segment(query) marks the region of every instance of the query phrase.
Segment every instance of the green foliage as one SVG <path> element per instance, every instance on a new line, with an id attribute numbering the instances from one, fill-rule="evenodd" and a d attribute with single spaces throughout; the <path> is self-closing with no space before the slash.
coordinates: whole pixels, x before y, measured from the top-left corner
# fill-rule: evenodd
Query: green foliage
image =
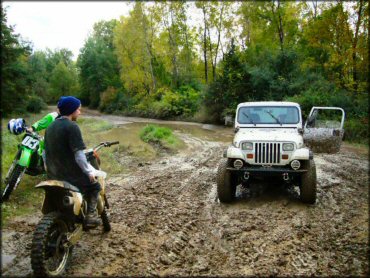
<path id="1" fill-rule="evenodd" d="M 15 34 L 12 27 L 7 25 L 7 18 L 6 13 L 1 5 L 0 9 L 1 13 L 1 89 L 1 111 L 4 116 L 16 110 L 22 110 L 25 104 L 25 97 L 29 92 L 27 74 L 28 76 L 27 57 L 31 49 L 19 39 L 19 35 Z"/>
<path id="2" fill-rule="evenodd" d="M 59 62 L 54 69 L 51 75 L 50 80 L 51 97 L 50 100 L 51 102 L 56 103 L 59 98 L 64 95 L 76 95 L 78 90 L 77 75 L 75 71 L 71 68 L 68 68 L 63 62 Z"/>
<path id="3" fill-rule="evenodd" d="M 165 127 L 161 127 L 154 125 L 151 124 L 146 126 L 140 131 L 140 137 L 144 142 L 149 143 L 158 144 L 163 147 L 170 148 L 175 148 L 180 143 L 178 139 L 174 136 L 171 129 Z"/>
<path id="4" fill-rule="evenodd" d="M 170 118 L 184 118 L 193 116 L 199 108 L 200 102 L 200 93 L 193 88 L 189 86 L 182 86 L 177 90 L 172 90 L 168 88 L 162 88 L 156 91 L 156 93 L 152 95 L 140 100 L 141 101 L 134 106 L 134 112 L 142 116 L 167 119 Z"/>
<path id="5" fill-rule="evenodd" d="M 131 109 L 133 100 L 128 97 L 126 92 L 122 89 L 120 90 L 113 87 L 108 87 L 105 91 L 101 93 L 100 99 L 101 99 L 99 107 L 100 110 L 103 111 L 110 113 L 121 111 L 130 112 L 130 107 Z"/>
<path id="6" fill-rule="evenodd" d="M 351 142 L 357 142 L 361 143 L 366 144 L 368 143 L 369 133 L 369 121 L 367 117 L 363 117 L 365 118 L 355 119 L 348 119 L 345 121 L 344 128 L 345 131 L 344 136 L 344 140 Z"/>
<path id="7" fill-rule="evenodd" d="M 36 95 L 32 95 L 28 97 L 26 107 L 27 111 L 33 113 L 38 113 L 47 108 L 47 105 L 42 98 Z"/>
<path id="8" fill-rule="evenodd" d="M 117 24 L 117 20 L 112 20 L 108 21 L 101 21 L 95 24 L 94 23 L 93 32 L 86 41 L 77 60 L 77 65 L 80 71 L 81 92 L 79 96 L 84 104 L 88 105 L 93 108 L 98 108 L 99 105 L 105 109 L 106 104 L 101 104 L 100 95 L 110 87 L 117 89 L 122 87 L 119 74 L 119 66 L 118 61 L 113 44 L 113 30 Z"/>
<path id="9" fill-rule="evenodd" d="M 156 89 L 156 83 L 157 81 L 153 71 L 153 60 L 155 56 L 153 53 L 153 36 L 148 35 L 151 33 L 154 34 L 153 25 L 150 25 L 148 18 L 145 13 L 143 2 L 136 2 L 133 9 L 130 13 L 130 17 L 122 17 L 114 30 L 114 43 L 116 50 L 117 57 L 122 69 L 121 74 L 121 79 L 127 90 L 133 94 L 139 94 L 143 97 Z"/>
<path id="10" fill-rule="evenodd" d="M 249 73 L 249 69 L 243 62 L 240 54 L 237 50 L 233 42 L 232 41 L 231 47 L 227 54 L 226 54 L 223 62 L 221 65 L 221 72 L 217 77 L 216 81 L 211 84 L 206 92 L 204 99 L 204 103 L 208 111 L 210 116 L 209 120 L 213 122 L 222 122 L 222 116 L 231 111 L 235 110 L 238 103 L 247 101 L 259 98 L 252 89 L 251 78 L 251 74 Z"/>

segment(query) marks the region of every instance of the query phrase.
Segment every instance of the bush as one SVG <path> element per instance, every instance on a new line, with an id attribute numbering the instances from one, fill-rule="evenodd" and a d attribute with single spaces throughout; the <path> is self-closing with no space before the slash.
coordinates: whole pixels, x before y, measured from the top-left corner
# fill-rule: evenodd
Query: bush
<path id="1" fill-rule="evenodd" d="M 30 95 L 26 103 L 26 110 L 29 112 L 34 113 L 38 113 L 42 110 L 48 107 L 47 106 L 47 105 L 41 97 L 34 95 Z"/>
<path id="2" fill-rule="evenodd" d="M 174 91 L 168 88 L 163 87 L 159 89 L 154 93 L 150 95 L 140 99 L 138 103 L 133 107 L 134 113 L 136 115 L 147 117 L 151 117 L 165 119 L 183 117 L 189 117 L 193 116 L 199 107 L 200 99 L 200 93 L 190 86 L 181 86 L 180 88 Z"/>
<path id="3" fill-rule="evenodd" d="M 108 87 L 105 91 L 101 93 L 100 98 L 100 102 L 99 109 L 100 111 L 104 111 L 110 113 L 117 111 L 127 110 L 130 105 L 130 101 L 126 95 L 124 93 L 123 89 L 119 89 L 112 87 Z"/>
<path id="4" fill-rule="evenodd" d="M 368 125 L 368 118 L 366 117 L 367 118 L 357 119 L 349 119 L 345 121 L 344 128 L 345 131 L 344 136 L 345 141 L 363 143 L 367 143 L 368 141 L 369 132 Z"/>
<path id="5" fill-rule="evenodd" d="M 161 127 L 154 125 L 151 124 L 146 126 L 140 131 L 140 137 L 144 142 L 158 144 L 165 147 L 172 148 L 178 145 L 179 141 L 172 133 L 172 130 L 168 128 L 164 127 Z"/>

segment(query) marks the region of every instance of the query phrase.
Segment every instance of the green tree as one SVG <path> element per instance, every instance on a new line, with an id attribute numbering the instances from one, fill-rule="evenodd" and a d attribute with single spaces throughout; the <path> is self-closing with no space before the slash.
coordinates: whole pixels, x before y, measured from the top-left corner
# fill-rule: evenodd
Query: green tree
<path id="1" fill-rule="evenodd" d="M 161 32 L 158 37 L 154 41 L 154 50 L 156 55 L 156 59 L 159 61 L 158 65 L 163 65 L 163 68 L 158 66 L 154 68 L 155 74 L 159 79 L 163 85 L 168 85 L 175 89 L 176 89 L 183 85 L 194 83 L 195 76 L 194 67 L 194 60 L 195 54 L 193 49 L 194 41 L 194 36 L 193 31 L 188 25 L 187 9 L 189 4 L 183 1 L 175 2 L 164 2 L 158 2 L 152 9 L 154 20 L 158 22 Z"/>
<path id="2" fill-rule="evenodd" d="M 45 52 L 41 51 L 35 51 L 29 58 L 28 62 L 30 74 L 29 77 L 31 80 L 31 89 L 32 93 L 40 97 L 46 101 L 50 98 L 49 93 L 49 87 L 48 76 L 51 74 L 47 70 L 47 58 Z"/>
<path id="3" fill-rule="evenodd" d="M 0 9 L 1 13 L 1 80 L 2 78 L 1 87 L 2 100 L 1 103 L 1 111 L 3 115 L 8 114 L 15 110 L 19 110 L 23 108 L 25 104 L 26 97 L 29 92 L 29 88 L 28 87 L 29 81 L 27 77 L 28 73 L 27 62 L 27 58 L 30 53 L 30 47 L 20 40 L 19 35 L 15 34 L 13 28 L 7 25 L 7 19 L 6 12 L 1 5 Z"/>
<path id="4" fill-rule="evenodd" d="M 205 96 L 204 102 L 211 121 L 220 123 L 224 120 L 221 118 L 227 114 L 233 114 L 236 108 L 238 103 L 248 101 L 257 100 L 261 100 L 257 92 L 252 88 L 251 79 L 251 74 L 249 73 L 249 69 L 244 63 L 240 52 L 235 45 L 232 39 L 230 50 L 225 55 L 224 59 L 221 64 L 220 72 L 216 80 L 210 84 Z"/>
<path id="5" fill-rule="evenodd" d="M 76 95 L 78 87 L 77 78 L 76 72 L 70 69 L 61 61 L 56 65 L 53 71 L 50 78 L 50 83 L 51 95 L 50 102 L 55 103 L 61 96 L 66 95 Z"/>
<path id="6" fill-rule="evenodd" d="M 155 56 L 153 52 L 153 40 L 156 33 L 154 22 L 152 19 L 145 14 L 145 7 L 143 2 L 136 2 L 133 9 L 128 17 L 121 17 L 114 32 L 114 43 L 119 63 L 121 67 L 121 79 L 130 94 L 139 98 L 143 96 L 148 95 L 156 90 L 157 80 L 154 74 L 154 66 Z"/>
<path id="7" fill-rule="evenodd" d="M 80 73 L 79 78 L 81 86 L 81 91 L 80 96 L 84 103 L 93 108 L 97 108 L 100 103 L 100 96 L 108 87 L 119 88 L 123 86 L 120 81 L 119 70 L 120 70 L 118 61 L 113 43 L 113 31 L 117 23 L 116 19 L 108 21 L 101 21 L 95 24 L 94 25 L 92 34 L 86 41 L 78 57 L 77 63 Z"/>

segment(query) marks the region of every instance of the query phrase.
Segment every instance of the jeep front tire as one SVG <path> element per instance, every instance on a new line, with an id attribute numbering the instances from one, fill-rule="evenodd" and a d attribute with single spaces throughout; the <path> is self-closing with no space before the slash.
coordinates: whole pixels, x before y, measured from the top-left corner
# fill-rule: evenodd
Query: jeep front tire
<path id="1" fill-rule="evenodd" d="M 313 204 L 316 202 L 317 180 L 316 171 L 316 167 L 314 162 L 312 158 L 309 160 L 304 162 L 303 167 L 308 171 L 304 173 L 303 173 L 301 177 L 300 190 L 300 196 L 301 200 L 305 203 Z"/>
<path id="2" fill-rule="evenodd" d="M 223 159 L 220 163 L 218 167 L 217 174 L 217 191 L 220 202 L 225 203 L 231 202 L 235 197 L 236 189 L 236 178 L 235 174 L 228 170 L 227 171 L 227 167 L 231 166 L 231 161 L 228 159 Z"/>

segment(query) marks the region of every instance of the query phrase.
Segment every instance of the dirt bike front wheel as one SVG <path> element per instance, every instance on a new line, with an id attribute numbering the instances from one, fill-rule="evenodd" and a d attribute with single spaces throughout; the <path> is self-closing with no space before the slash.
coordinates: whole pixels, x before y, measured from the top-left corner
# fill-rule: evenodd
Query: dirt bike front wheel
<path id="1" fill-rule="evenodd" d="M 17 164 L 14 168 L 12 172 L 10 173 L 8 181 L 4 190 L 1 197 L 1 202 L 9 200 L 10 195 L 19 183 L 25 171 L 26 170 L 24 166 L 21 166 Z"/>
<path id="2" fill-rule="evenodd" d="M 60 213 L 52 212 L 43 217 L 37 226 L 33 236 L 31 255 L 31 264 L 35 277 L 48 277 L 59 276 L 64 272 L 72 253 L 72 246 L 67 245 L 67 236 L 68 228 Z"/>

